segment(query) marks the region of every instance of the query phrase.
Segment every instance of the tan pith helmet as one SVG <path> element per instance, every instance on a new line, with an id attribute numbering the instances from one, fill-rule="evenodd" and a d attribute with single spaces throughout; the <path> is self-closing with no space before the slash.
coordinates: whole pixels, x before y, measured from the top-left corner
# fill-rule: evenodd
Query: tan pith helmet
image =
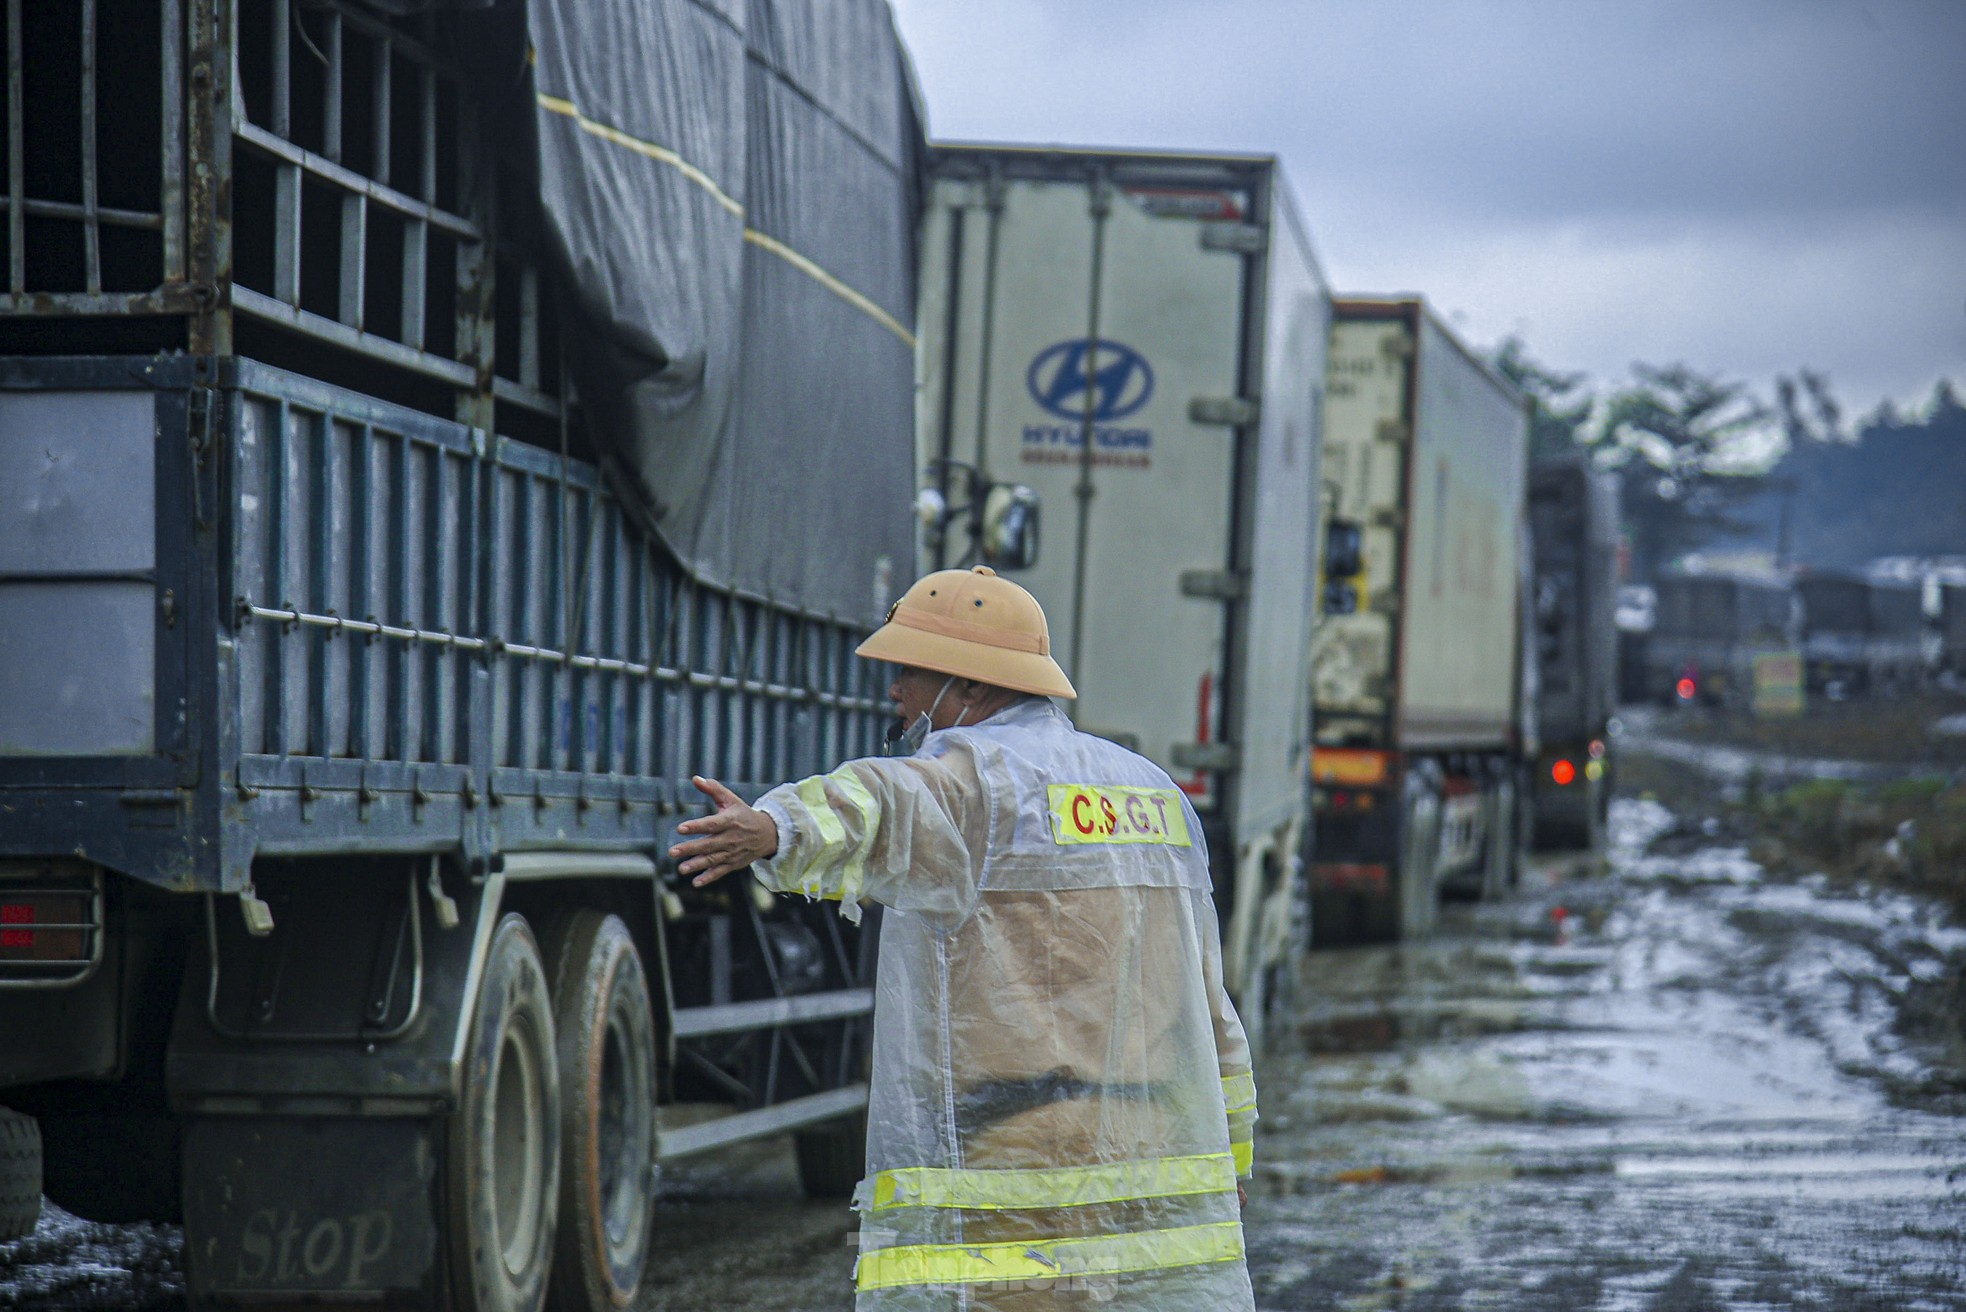
<path id="1" fill-rule="evenodd" d="M 1041 605 L 1027 590 L 983 565 L 972 569 L 935 571 L 916 582 L 890 609 L 886 623 L 856 649 L 860 656 L 947 674 L 1021 692 L 1067 698 L 1077 697 L 1071 682 L 1050 655 L 1048 628 Z"/>

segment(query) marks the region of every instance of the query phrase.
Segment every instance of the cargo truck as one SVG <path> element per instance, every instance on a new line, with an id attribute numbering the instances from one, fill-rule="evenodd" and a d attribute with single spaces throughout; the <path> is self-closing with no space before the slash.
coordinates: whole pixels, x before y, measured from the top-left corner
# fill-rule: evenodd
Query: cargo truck
<path id="1" fill-rule="evenodd" d="M 1512 881 L 1522 835 L 1527 763 L 1534 758 L 1532 668 L 1525 664 L 1525 592 L 1530 574 L 1525 513 L 1529 429 L 1525 398 L 1456 339 L 1418 298 L 1340 298 L 1334 302 L 1325 417 L 1321 616 L 1314 653 L 1312 925 L 1318 942 L 1420 937 L 1431 930 L 1443 885 L 1495 891 Z"/>
<path id="2" fill-rule="evenodd" d="M 1874 693 L 1890 695 L 1920 687 L 1926 670 L 1925 633 L 1922 587 L 1919 583 L 1876 580 L 1853 574 L 1813 570 L 1798 577 L 1795 587 L 1801 614 L 1801 643 L 1807 692 L 1837 699 Z"/>
<path id="3" fill-rule="evenodd" d="M 713 11 L 615 0 L 472 6 L 203 0 L 18 0 L 5 6 L 7 171 L 0 209 L 0 883 L 0 1227 L 22 1234 L 45 1195 L 88 1218 L 180 1221 L 194 1307 L 337 1302 L 518 1312 L 628 1307 L 649 1252 L 655 1174 L 665 1159 L 792 1130 L 808 1187 L 838 1193 L 860 1175 L 874 937 L 822 905 L 681 883 L 664 856 L 677 822 L 700 811 L 691 773 L 717 775 L 745 795 L 876 749 L 886 716 L 878 672 L 851 654 L 893 592 L 911 543 L 913 245 L 921 132 L 886 4 L 753 3 L 749 29 Z"/>
<path id="4" fill-rule="evenodd" d="M 1966 583 L 1944 581 L 1940 586 L 1940 602 L 1938 619 L 1940 668 L 1956 677 L 1966 678 Z"/>
<path id="5" fill-rule="evenodd" d="M 1619 517 L 1617 477 L 1579 456 L 1535 462 L 1530 471 L 1529 506 L 1534 572 L 1529 612 L 1537 692 L 1535 725 L 1539 748 L 1530 774 L 1534 840 L 1540 845 L 1601 847 L 1613 784 L 1615 743 L 1609 730 L 1617 698 L 1619 631 L 1616 624 Z"/>
<path id="6" fill-rule="evenodd" d="M 921 279 L 919 433 L 935 506 L 924 548 L 930 564 L 954 565 L 1026 508 L 973 489 L 1014 479 L 1036 491 L 1043 518 L 1042 548 L 1026 568 L 1007 571 L 1045 604 L 1055 652 L 1078 688 L 1077 725 L 1145 754 L 1175 777 L 1202 816 L 1224 930 L 1226 975 L 1247 1022 L 1258 1025 L 1304 936 L 1301 867 L 1307 828 L 1308 654 L 1313 617 L 1315 504 L 1329 293 L 1276 161 L 1270 157 L 947 144 L 934 150 Z"/>
<path id="7" fill-rule="evenodd" d="M 1746 711 L 1753 703 L 1755 665 L 1759 658 L 1797 652 L 1797 606 L 1794 589 L 1784 578 L 1684 573 L 1665 576 L 1656 583 L 1655 623 L 1645 648 L 1648 693 L 1667 706 L 1723 706 Z"/>

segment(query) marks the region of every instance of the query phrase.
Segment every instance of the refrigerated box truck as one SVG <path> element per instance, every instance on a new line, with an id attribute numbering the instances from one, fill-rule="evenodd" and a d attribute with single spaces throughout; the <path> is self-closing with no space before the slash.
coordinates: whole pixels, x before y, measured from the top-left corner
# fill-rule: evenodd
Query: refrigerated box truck
<path id="1" fill-rule="evenodd" d="M 1170 772 L 1201 814 L 1215 877 L 1230 987 L 1253 1022 L 1303 937 L 1300 869 L 1307 817 L 1308 679 L 1320 412 L 1329 293 L 1276 161 L 1267 157 L 946 144 L 934 150 L 918 313 L 921 457 L 940 498 L 982 523 L 965 535 L 960 513 L 924 544 L 929 565 L 961 565 L 975 535 L 988 541 L 1001 508 L 970 492 L 972 483 L 1016 480 L 1039 495 L 1042 547 L 1027 568 L 1004 571 L 1032 590 L 1047 610 L 1053 649 L 1080 693 L 1072 711 L 1080 727 L 1139 751 Z"/>
<path id="2" fill-rule="evenodd" d="M 1616 624 L 1619 530 L 1618 475 L 1597 468 L 1584 456 L 1569 456 L 1535 463 L 1530 471 L 1529 512 L 1534 570 L 1528 613 L 1535 670 L 1537 754 L 1530 773 L 1534 839 L 1539 845 L 1601 847 L 1613 784 L 1615 742 L 1610 731 L 1617 695 L 1619 631 Z"/>
<path id="3" fill-rule="evenodd" d="M 0 232 L 0 1074 L 0 1231 L 31 1229 L 40 1194 L 90 1219 L 179 1221 L 192 1307 L 346 1305 L 575 1312 L 632 1306 L 652 1242 L 656 1172 L 666 1159 L 791 1130 L 809 1187 L 840 1193 L 861 1174 L 874 937 L 824 905 L 773 897 L 741 878 L 695 891 L 664 856 L 678 822 L 702 809 L 690 775 L 717 775 L 744 795 L 876 750 L 886 714 L 877 670 L 854 658 L 913 549 L 912 314 L 919 130 L 886 4 L 762 0 L 748 31 L 712 10 L 615 0 L 537 0 L 494 7 L 161 0 L 43 0 L 6 6 L 9 155 Z"/>
<path id="4" fill-rule="evenodd" d="M 1417 297 L 1341 299 L 1334 301 L 1323 439 L 1323 583 L 1314 657 L 1312 925 L 1318 942 L 1418 937 L 1432 929 L 1441 887 L 1452 882 L 1491 892 L 1510 882 L 1520 842 L 1525 762 L 1533 757 L 1533 699 L 1526 696 L 1524 591 L 1530 568 L 1525 518 L 1529 416 L 1523 396 L 1456 339 Z"/>

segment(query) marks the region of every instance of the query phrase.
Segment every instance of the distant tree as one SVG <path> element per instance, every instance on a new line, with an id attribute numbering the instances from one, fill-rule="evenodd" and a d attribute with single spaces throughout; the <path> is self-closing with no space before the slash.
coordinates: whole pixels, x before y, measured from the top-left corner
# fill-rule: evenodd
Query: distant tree
<path id="1" fill-rule="evenodd" d="M 1541 460 L 1586 449 L 1589 439 L 1587 427 L 1596 397 L 1586 386 L 1586 374 L 1558 372 L 1531 359 L 1521 338 L 1511 335 L 1491 355 L 1491 365 L 1529 397 L 1531 413 L 1531 460 Z"/>
<path id="2" fill-rule="evenodd" d="M 1632 548 L 1634 576 L 1649 579 L 1710 540 L 1745 527 L 1732 511 L 1760 489 L 1761 478 L 1751 467 L 1756 448 L 1769 434 L 1775 414 L 1741 383 L 1725 382 L 1681 364 L 1655 366 L 1634 364 L 1634 384 L 1612 394 L 1604 404 L 1594 439 L 1608 463 L 1621 466 L 1625 524 Z"/>
<path id="3" fill-rule="evenodd" d="M 1783 431 L 1792 447 L 1815 441 L 1852 441 L 1843 428 L 1841 406 L 1831 394 L 1827 378 L 1804 367 L 1795 377 L 1778 376 L 1776 386 Z"/>

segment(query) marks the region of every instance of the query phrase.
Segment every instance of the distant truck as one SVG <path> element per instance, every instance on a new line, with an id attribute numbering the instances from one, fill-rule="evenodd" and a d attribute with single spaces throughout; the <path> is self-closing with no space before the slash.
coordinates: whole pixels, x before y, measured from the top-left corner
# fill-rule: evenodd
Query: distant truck
<path id="1" fill-rule="evenodd" d="M 1939 624 L 1940 653 L 1939 657 L 1940 667 L 1956 676 L 1966 678 L 1966 583 L 1945 582 L 1940 589 Z"/>
<path id="2" fill-rule="evenodd" d="M 1535 575 L 1530 610 L 1537 683 L 1536 724 L 1539 748 L 1532 773 L 1534 834 L 1539 845 L 1595 847 L 1602 843 L 1615 769 L 1610 724 L 1617 699 L 1618 631 L 1616 623 L 1619 525 L 1618 478 L 1580 456 L 1537 462 L 1530 471 L 1529 510 Z"/>
<path id="3" fill-rule="evenodd" d="M 1666 705 L 1725 706 L 1745 710 L 1752 705 L 1756 657 L 1797 651 L 1796 597 L 1791 585 L 1780 579 L 1714 574 L 1674 574 L 1656 583 L 1655 623 L 1646 646 L 1647 685 L 1650 695 Z"/>
<path id="4" fill-rule="evenodd" d="M 1172 774 L 1201 814 L 1215 874 L 1229 987 L 1253 1025 L 1304 939 L 1302 863 L 1308 833 L 1308 698 L 1320 419 L 1330 295 L 1276 160 L 1266 156 L 1175 154 L 947 144 L 934 149 L 919 308 L 920 457 L 948 514 L 932 519 L 925 564 L 958 565 L 1028 508 L 980 490 L 1009 477 L 1034 488 L 1043 507 L 1042 549 L 1031 562 L 998 564 L 1046 605 L 1054 650 L 1079 690 L 1072 711 L 1080 727 L 1143 753 Z"/>
<path id="5" fill-rule="evenodd" d="M 691 774 L 717 775 L 744 796 L 877 750 L 887 713 L 880 672 L 851 654 L 893 595 L 912 548 L 911 316 L 920 134 L 904 57 L 882 0 L 767 0 L 747 32 L 707 9 L 600 0 L 469 6 L 418 3 L 42 0 L 8 4 L 3 36 L 11 145 L 0 219 L 0 1115 L 0 1236 L 31 1231 L 43 1196 L 90 1219 L 180 1221 L 191 1306 L 315 1306 L 616 1312 L 637 1302 L 664 1161 L 789 1131 L 809 1190 L 844 1194 L 861 1174 L 876 935 L 824 904 L 775 897 L 751 880 L 694 890 L 665 856 L 679 822 L 704 807 Z"/>
<path id="6" fill-rule="evenodd" d="M 1459 342 L 1415 297 L 1334 301 L 1324 433 L 1324 524 L 1320 624 L 1314 646 L 1313 928 L 1318 942 L 1424 936 L 1434 923 L 1440 888 L 1450 882 L 1495 891 L 1512 880 L 1527 796 L 1534 704 L 1526 696 L 1523 592 L 1530 574 L 1526 525 L 1528 418 L 1524 397 Z"/>
<path id="7" fill-rule="evenodd" d="M 1876 693 L 1893 694 L 1919 687 L 1926 673 L 1925 625 L 1920 584 L 1878 580 L 1851 573 L 1810 572 L 1797 579 L 1796 589 L 1801 611 L 1801 642 L 1807 691 L 1834 699 Z"/>

